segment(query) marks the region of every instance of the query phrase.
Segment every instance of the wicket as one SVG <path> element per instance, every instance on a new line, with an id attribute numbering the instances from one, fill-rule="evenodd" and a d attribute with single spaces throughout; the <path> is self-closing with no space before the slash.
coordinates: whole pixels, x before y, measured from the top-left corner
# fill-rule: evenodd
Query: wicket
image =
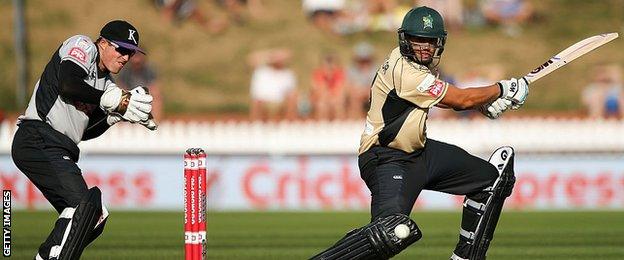
<path id="1" fill-rule="evenodd" d="M 206 153 L 200 148 L 189 148 L 184 155 L 184 226 L 185 248 L 185 260 L 202 260 L 206 258 L 206 165 Z"/>

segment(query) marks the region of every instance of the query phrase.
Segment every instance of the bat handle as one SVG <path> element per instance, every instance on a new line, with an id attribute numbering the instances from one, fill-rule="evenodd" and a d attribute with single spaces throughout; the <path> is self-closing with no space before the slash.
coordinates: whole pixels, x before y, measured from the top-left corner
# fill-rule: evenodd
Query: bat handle
<path id="1" fill-rule="evenodd" d="M 528 76 L 525 76 L 520 79 L 523 79 L 527 84 L 528 85 L 529 85 L 533 82 L 528 78 L 526 77 Z"/>

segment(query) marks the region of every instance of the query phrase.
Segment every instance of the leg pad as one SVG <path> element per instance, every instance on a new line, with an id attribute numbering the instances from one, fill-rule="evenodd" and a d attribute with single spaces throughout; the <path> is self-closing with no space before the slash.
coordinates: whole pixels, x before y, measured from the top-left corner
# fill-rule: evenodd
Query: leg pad
<path id="1" fill-rule="evenodd" d="M 340 240 L 328 249 L 311 258 L 315 260 L 354 259 L 389 259 L 420 239 L 422 235 L 416 223 L 407 216 L 402 214 L 394 214 L 389 216 L 379 218 L 365 226 L 351 231 Z M 402 239 L 395 234 L 395 227 L 401 224 L 406 225 L 409 229 L 408 236 Z"/>
<path id="2" fill-rule="evenodd" d="M 60 254 L 58 259 L 65 260 L 70 260 L 79 259 L 90 238 L 93 231 L 102 213 L 101 192 L 98 187 L 92 187 L 84 196 L 79 203 L 74 212 L 70 222 L 69 229 L 65 231 L 63 241 L 60 246 Z"/>
<path id="3" fill-rule="evenodd" d="M 485 190 L 491 194 L 485 204 L 483 212 L 479 220 L 471 240 L 471 244 L 469 259 L 474 260 L 480 260 L 485 259 L 488 248 L 493 236 L 505 199 L 511 195 L 515 182 L 515 177 L 513 167 L 514 150 L 510 147 L 501 147 L 494 152 L 490 158 L 489 162 L 496 167 L 499 172 L 499 176 L 492 186 Z M 476 205 L 468 205 L 468 207 L 472 207 L 478 211 L 478 207 L 473 207 Z"/>

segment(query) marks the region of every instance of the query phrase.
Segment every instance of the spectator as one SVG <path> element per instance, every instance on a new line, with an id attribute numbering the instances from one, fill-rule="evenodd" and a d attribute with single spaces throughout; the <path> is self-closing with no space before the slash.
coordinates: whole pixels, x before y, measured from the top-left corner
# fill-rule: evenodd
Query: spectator
<path id="1" fill-rule="evenodd" d="M 486 85 L 490 85 L 496 82 L 500 78 L 504 77 L 505 73 L 504 68 L 499 64 L 493 64 L 491 65 L 487 65 L 475 67 L 469 70 L 462 76 L 457 84 L 459 86 L 462 88 L 474 87 Z M 455 114 L 462 119 L 470 119 L 474 117 L 482 118 L 479 112 L 475 110 L 465 110 Z"/>
<path id="2" fill-rule="evenodd" d="M 376 31 L 390 31 L 394 32 L 400 27 L 403 17 L 411 8 L 408 6 L 399 5 L 396 0 L 368 0 L 368 10 L 370 17 L 369 26 L 369 30 Z"/>
<path id="3" fill-rule="evenodd" d="M 328 53 L 323 56 L 320 66 L 314 69 L 312 75 L 312 97 L 313 109 L 317 120 L 345 119 L 346 99 L 346 73 L 336 54 Z"/>
<path id="4" fill-rule="evenodd" d="M 286 49 L 273 49 L 257 51 L 251 54 L 248 61 L 250 65 L 254 68 L 251 79 L 250 96 L 251 96 L 250 115 L 250 120 L 274 120 L 284 118 L 291 120 L 296 119 L 296 106 L 297 100 L 296 85 L 297 83 L 295 73 L 288 67 L 291 56 L 290 50 Z"/>
<path id="5" fill-rule="evenodd" d="M 601 118 L 614 118 L 621 119 L 624 115 L 624 92 L 623 87 L 621 67 L 616 64 L 604 64 L 596 67 L 594 70 L 592 82 L 587 86 L 585 88 L 582 93 L 582 102 L 586 109 L 589 117 L 594 119 Z"/>
<path id="6" fill-rule="evenodd" d="M 187 19 L 191 19 L 201 26 L 205 30 L 211 33 L 219 33 L 224 31 L 228 26 L 228 21 L 222 18 L 218 18 L 213 15 L 206 15 L 205 12 L 201 10 L 196 1 L 190 0 L 155 0 L 156 6 L 162 10 L 162 13 L 166 20 L 173 23 L 177 22 L 181 22 Z"/>
<path id="7" fill-rule="evenodd" d="M 518 37 L 521 33 L 520 25 L 528 21 L 531 17 L 533 13 L 533 7 L 528 1 L 522 0 L 481 0 L 480 3 L 481 10 L 487 22 L 494 25 L 499 25 L 507 35 L 514 37 Z"/>
<path id="8" fill-rule="evenodd" d="M 462 29 L 460 28 L 463 27 L 463 4 L 461 0 L 416 0 L 415 3 L 416 6 L 426 6 L 436 10 L 440 12 L 443 17 L 446 25 L 452 30 Z"/>
<path id="9" fill-rule="evenodd" d="M 336 22 L 340 16 L 345 6 L 345 0 L 303 0 L 303 9 L 306 14 L 313 24 L 318 28 L 323 31 L 332 33 L 336 32 Z"/>
<path id="10" fill-rule="evenodd" d="M 348 106 L 349 116 L 354 119 L 363 117 L 368 110 L 370 90 L 370 87 L 375 76 L 377 69 L 374 60 L 374 47 L 366 42 L 360 42 L 353 48 L 353 61 L 347 71 L 347 80 L 349 88 Z"/>
<path id="11" fill-rule="evenodd" d="M 157 80 L 157 72 L 150 63 L 148 63 L 146 55 L 139 52 L 130 58 L 129 61 L 126 65 L 120 72 L 116 78 L 117 82 L 116 82 L 122 89 L 130 90 L 138 86 L 146 87 L 154 99 L 152 105 L 152 114 L 157 121 L 163 118 L 163 102 L 160 87 Z"/>
<path id="12" fill-rule="evenodd" d="M 367 30 L 369 21 L 369 18 L 367 1 L 362 1 L 352 0 L 345 3 L 344 7 L 341 11 L 339 16 L 338 16 L 333 28 L 336 33 L 343 35 L 355 33 Z"/>
<path id="13" fill-rule="evenodd" d="M 403 15 L 409 10 L 409 6 L 398 4 L 396 0 L 367 0 L 357 1 L 347 1 L 341 10 L 334 25 L 334 30 L 340 34 L 348 34 L 363 31 L 395 31 L 400 25 Z"/>
<path id="14" fill-rule="evenodd" d="M 246 19 L 247 14 L 256 17 L 260 16 L 263 12 L 263 6 L 260 0 L 216 0 L 216 3 L 226 11 L 231 21 L 237 24 L 244 24 Z"/>

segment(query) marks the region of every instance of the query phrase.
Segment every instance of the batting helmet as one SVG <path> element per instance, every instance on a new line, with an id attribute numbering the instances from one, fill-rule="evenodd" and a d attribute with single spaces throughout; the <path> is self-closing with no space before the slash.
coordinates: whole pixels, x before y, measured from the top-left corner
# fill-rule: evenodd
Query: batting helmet
<path id="1" fill-rule="evenodd" d="M 434 54 L 434 58 L 439 58 L 444 50 L 444 46 L 446 41 L 447 33 L 444 26 L 444 22 L 442 16 L 435 10 L 425 6 L 421 7 L 413 8 L 406 14 L 399 29 L 398 28 L 399 43 L 401 54 L 414 61 L 420 63 L 417 59 L 414 51 L 411 45 L 407 39 L 408 34 L 410 36 L 428 38 L 437 38 L 436 50 Z"/>

